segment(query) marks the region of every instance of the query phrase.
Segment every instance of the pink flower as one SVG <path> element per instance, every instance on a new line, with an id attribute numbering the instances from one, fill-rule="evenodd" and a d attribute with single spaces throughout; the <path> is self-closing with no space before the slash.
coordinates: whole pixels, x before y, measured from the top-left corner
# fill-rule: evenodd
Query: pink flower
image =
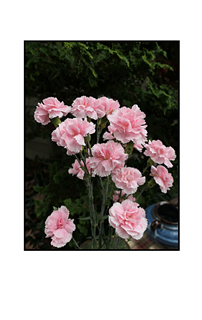
<path id="1" fill-rule="evenodd" d="M 78 178 L 82 180 L 83 180 L 83 179 L 85 172 L 81 167 L 78 161 L 79 160 L 74 160 L 76 161 L 72 164 L 73 168 L 70 168 L 68 171 L 68 173 L 73 175 L 77 175 Z M 90 164 L 90 160 L 88 157 L 86 160 L 86 164 L 89 174 L 91 171 Z M 81 164 L 84 169 L 84 163 L 81 159 Z M 93 174 L 92 172 L 92 176 L 95 176 L 94 172 Z"/>
<path id="2" fill-rule="evenodd" d="M 91 134 L 95 132 L 95 126 L 96 125 L 91 122 L 89 123 L 85 118 L 84 120 L 77 118 L 71 119 L 67 118 L 64 122 L 60 123 L 58 127 L 52 132 L 52 141 L 56 142 L 58 146 L 62 146 L 67 149 L 67 154 L 69 155 L 73 155 L 80 152 L 85 144 L 84 137 L 86 137 L 88 133 Z"/>
<path id="3" fill-rule="evenodd" d="M 112 114 L 108 116 L 108 120 L 110 121 L 110 124 L 108 128 L 109 131 L 115 138 L 123 143 L 127 143 L 131 141 L 135 144 L 139 146 L 145 143 L 146 139 L 147 132 L 145 129 L 146 127 L 144 117 L 145 119 L 145 113 L 141 112 L 138 106 L 134 105 L 131 109 L 126 107 L 123 107 L 116 110 Z"/>
<path id="4" fill-rule="evenodd" d="M 37 122 L 43 124 L 41 125 L 45 125 L 49 123 L 51 118 L 52 119 L 58 117 L 60 118 L 67 115 L 70 112 L 71 108 L 71 107 L 64 105 L 64 102 L 59 102 L 57 98 L 50 97 L 43 100 L 43 102 L 45 104 L 39 103 L 38 102 L 38 106 L 34 114 L 34 117 Z"/>
<path id="5" fill-rule="evenodd" d="M 142 177 L 141 173 L 138 169 L 130 167 L 122 167 L 113 174 L 112 175 L 112 179 L 116 186 L 116 187 L 121 189 L 127 194 L 132 194 L 136 192 L 139 185 L 143 185 L 145 182 L 145 177 Z"/>
<path id="6" fill-rule="evenodd" d="M 115 139 L 113 135 L 111 133 L 107 132 L 106 131 L 103 135 L 103 140 L 111 140 Z"/>
<path id="7" fill-rule="evenodd" d="M 136 240 L 138 240 L 142 237 L 144 232 L 146 229 L 148 224 L 145 213 L 145 210 L 138 206 L 140 205 L 129 200 L 125 200 L 121 203 L 117 202 L 113 204 L 113 205 L 109 210 L 109 223 L 114 229 L 115 227 L 116 234 L 120 237 L 124 239 L 131 237 Z"/>
<path id="8" fill-rule="evenodd" d="M 121 193 L 121 197 L 120 202 L 124 201 L 123 200 L 123 199 L 124 194 L 127 198 L 127 199 L 133 201 L 134 203 L 136 199 L 131 195 L 125 195 L 125 192 L 123 190 L 119 191 L 120 190 L 116 190 L 114 191 L 113 200 L 114 202 L 118 202 L 119 201 L 120 191 Z"/>
<path id="9" fill-rule="evenodd" d="M 172 176 L 164 166 L 158 165 L 160 166 L 156 166 L 158 167 L 151 166 L 151 174 L 149 175 L 153 176 L 156 183 L 159 184 L 160 188 L 163 193 L 167 193 L 168 189 L 169 191 L 171 186 L 172 187 L 174 181 Z"/>
<path id="10" fill-rule="evenodd" d="M 102 98 L 97 99 L 96 110 L 97 113 L 99 118 L 101 118 L 105 116 L 105 114 L 108 119 L 108 115 L 112 114 L 116 109 L 120 108 L 120 106 L 119 102 L 114 100 L 110 98 L 104 97 L 100 97 Z"/>
<path id="11" fill-rule="evenodd" d="M 143 145 L 134 144 L 134 146 L 133 147 L 140 152 L 142 151 L 144 145 L 142 146 Z"/>
<path id="12" fill-rule="evenodd" d="M 52 238 L 51 245 L 52 245 L 58 248 L 65 246 L 72 238 L 72 234 L 76 227 L 73 221 L 75 220 L 71 219 L 68 219 L 69 215 L 69 211 L 65 206 L 61 206 L 58 210 L 52 212 L 52 214 L 46 219 L 45 224 L 45 231 L 46 237 L 50 237 Z"/>
<path id="13" fill-rule="evenodd" d="M 98 118 L 96 111 L 95 112 L 94 107 L 96 103 L 96 99 L 92 97 L 89 97 L 83 96 L 79 98 L 77 98 L 75 99 L 72 105 L 72 110 L 71 112 L 75 117 L 80 118 L 87 118 L 87 117 L 97 120 Z"/>
<path id="14" fill-rule="evenodd" d="M 170 160 L 175 160 L 176 157 L 174 149 L 171 147 L 165 147 L 161 141 L 159 140 L 154 140 L 151 142 L 150 140 L 149 143 L 144 146 L 147 150 L 144 153 L 145 155 L 150 157 L 155 163 L 161 164 L 165 164 L 168 168 L 173 167 L 172 162 L 171 164 Z"/>
<path id="15" fill-rule="evenodd" d="M 91 150 L 92 152 L 93 157 L 90 158 L 90 165 L 91 167 L 94 171 L 94 173 L 102 177 L 110 175 L 113 172 L 119 168 L 124 166 L 125 159 L 126 161 L 128 157 L 128 155 L 124 153 L 124 149 L 123 148 L 119 143 L 115 143 L 114 141 L 107 141 L 109 142 L 100 144 L 98 143 L 93 146 Z"/>

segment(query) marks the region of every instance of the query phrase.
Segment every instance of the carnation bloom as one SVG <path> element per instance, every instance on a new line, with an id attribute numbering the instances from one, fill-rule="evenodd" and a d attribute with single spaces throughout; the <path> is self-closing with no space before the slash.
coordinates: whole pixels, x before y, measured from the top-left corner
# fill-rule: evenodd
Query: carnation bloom
<path id="1" fill-rule="evenodd" d="M 58 117 L 60 118 L 67 115 L 70 112 L 71 108 L 71 107 L 64 105 L 64 102 L 59 102 L 57 98 L 51 97 L 50 97 L 43 100 L 43 103 L 38 103 L 38 107 L 36 107 L 37 109 L 35 110 L 34 117 L 37 122 L 43 124 L 41 125 L 45 125 L 49 123 L 51 118 L 52 119 Z"/>
<path id="2" fill-rule="evenodd" d="M 130 167 L 122 167 L 113 174 L 112 175 L 112 179 L 115 184 L 117 188 L 121 189 L 127 194 L 132 194 L 136 192 L 139 185 L 143 185 L 145 182 L 145 177 L 142 177 L 141 173 L 138 169 Z"/>
<path id="3" fill-rule="evenodd" d="M 174 149 L 171 147 L 165 147 L 161 141 L 159 140 L 154 140 L 151 142 L 150 140 L 149 143 L 144 146 L 146 149 L 144 153 L 145 155 L 150 157 L 155 163 L 161 164 L 165 164 L 168 168 L 173 167 L 172 162 L 171 164 L 170 160 L 175 160 L 176 157 Z"/>
<path id="4" fill-rule="evenodd" d="M 73 168 L 70 168 L 68 171 L 69 174 L 76 175 L 79 179 L 83 180 L 84 174 L 85 172 L 81 167 L 78 161 L 79 160 L 75 160 L 75 161 L 72 165 Z M 91 171 L 90 164 L 90 160 L 88 157 L 86 160 L 86 164 L 89 174 Z M 81 159 L 81 164 L 84 169 L 84 163 Z M 94 172 L 93 174 L 92 172 L 92 176 L 95 176 Z"/>
<path id="5" fill-rule="evenodd" d="M 126 161 L 128 157 L 128 155 L 124 153 L 124 149 L 123 148 L 119 143 L 115 143 L 114 141 L 107 141 L 109 142 L 100 144 L 98 143 L 93 146 L 91 150 L 92 152 L 92 156 L 90 159 L 90 165 L 91 167 L 94 171 L 94 173 L 102 177 L 107 176 L 114 172 L 119 168 L 124 166 L 125 159 Z"/>
<path id="6" fill-rule="evenodd" d="M 145 143 L 146 139 L 147 132 L 145 128 L 148 126 L 146 125 L 145 124 L 145 115 L 136 104 L 131 109 L 126 107 L 123 107 L 116 110 L 110 115 L 108 117 L 109 122 L 110 120 L 110 124 L 108 128 L 109 132 L 118 140 L 125 144 L 131 141 L 133 141 L 134 144 L 139 146 Z"/>
<path id="7" fill-rule="evenodd" d="M 134 146 L 133 147 L 140 152 L 141 152 L 144 146 L 145 145 L 141 146 L 143 145 L 134 144 Z"/>
<path id="8" fill-rule="evenodd" d="M 120 191 L 121 193 L 121 198 L 125 195 L 125 192 L 123 190 L 119 191 L 120 190 L 116 190 L 114 191 L 113 200 L 114 202 L 118 202 L 119 201 Z M 134 203 L 136 199 L 131 195 L 126 195 L 127 199 L 133 201 Z M 124 200 L 122 199 L 120 199 L 120 203 L 121 202 Z"/>
<path id="9" fill-rule="evenodd" d="M 58 248 L 65 246 L 72 238 L 72 234 L 76 227 L 74 223 L 74 219 L 68 219 L 69 215 L 69 211 L 65 206 L 61 206 L 58 210 L 53 211 L 51 215 L 46 219 L 45 224 L 45 231 L 46 237 L 50 237 L 52 238 L 51 245 L 52 245 Z"/>
<path id="10" fill-rule="evenodd" d="M 125 200 L 121 203 L 117 202 L 113 204 L 113 205 L 109 210 L 109 223 L 114 229 L 115 227 L 116 234 L 120 237 L 124 239 L 131 237 L 136 240 L 138 240 L 142 237 L 144 232 L 146 229 L 148 224 L 145 213 L 145 210 L 138 206 L 140 205 L 130 200 Z"/>
<path id="11" fill-rule="evenodd" d="M 97 120 L 98 118 L 96 111 L 95 112 L 94 107 L 96 103 L 96 99 L 92 97 L 89 97 L 83 96 L 79 98 L 77 98 L 75 99 L 72 105 L 72 110 L 71 112 L 75 117 L 80 118 L 87 118 L 87 117 Z"/>
<path id="12" fill-rule="evenodd" d="M 96 111 L 99 117 L 101 118 L 106 115 L 107 119 L 108 117 L 108 115 L 112 114 L 116 109 L 120 108 L 120 106 L 119 102 L 114 100 L 110 98 L 104 97 L 100 97 L 102 98 L 97 99 L 96 107 Z"/>
<path id="13" fill-rule="evenodd" d="M 64 122 L 60 123 L 58 127 L 52 132 L 52 141 L 56 142 L 58 146 L 62 146 L 67 149 L 67 154 L 69 155 L 73 155 L 80 152 L 85 144 L 84 137 L 95 132 L 95 124 L 94 124 L 90 122 L 90 124 L 85 118 L 84 120 L 77 118 L 71 119 L 67 118 Z"/>
<path id="14" fill-rule="evenodd" d="M 115 139 L 113 135 L 111 133 L 107 132 L 106 131 L 103 135 L 103 140 L 111 140 Z"/>
<path id="15" fill-rule="evenodd" d="M 156 183 L 159 184 L 160 188 L 163 193 L 167 193 L 168 189 L 169 191 L 171 186 L 172 187 L 174 181 L 172 176 L 164 166 L 158 165 L 160 166 L 156 166 L 158 167 L 151 166 L 151 174 L 149 175 L 153 176 Z"/>

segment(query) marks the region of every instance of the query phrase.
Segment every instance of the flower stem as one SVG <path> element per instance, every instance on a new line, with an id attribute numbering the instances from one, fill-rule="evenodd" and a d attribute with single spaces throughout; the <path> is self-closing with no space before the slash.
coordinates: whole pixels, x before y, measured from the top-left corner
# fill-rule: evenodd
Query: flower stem
<path id="1" fill-rule="evenodd" d="M 104 191 L 103 182 L 102 184 L 102 180 L 100 177 L 100 181 L 102 188 L 101 186 L 102 190 L 102 195 L 103 193 L 102 202 L 100 216 L 100 221 L 101 219 L 100 223 L 99 234 L 99 246 L 103 245 L 102 244 L 102 239 L 103 227 L 103 223 L 104 223 L 102 219 L 104 214 L 107 200 L 108 196 L 108 191 L 110 179 L 109 175 L 107 178 L 106 188 Z"/>
<path id="2" fill-rule="evenodd" d="M 137 201 L 142 194 L 146 189 L 147 188 L 149 187 L 147 185 L 145 186 L 144 187 L 140 193 L 139 194 L 135 201 Z"/>
<path id="3" fill-rule="evenodd" d="M 118 238 L 117 236 L 115 244 L 114 249 L 117 249 L 118 244 L 119 240 L 119 236 Z"/>
<path id="4" fill-rule="evenodd" d="M 78 249 L 81 249 L 75 239 L 72 237 L 73 240 L 75 244 Z"/>
<path id="5" fill-rule="evenodd" d="M 89 176 L 86 177 L 86 178 L 88 190 L 89 204 L 90 211 L 90 215 L 92 219 L 91 224 L 91 228 L 93 241 L 93 245 L 92 248 L 95 249 L 97 245 L 96 240 L 96 220 L 94 206 L 93 189 L 93 185 Z"/>

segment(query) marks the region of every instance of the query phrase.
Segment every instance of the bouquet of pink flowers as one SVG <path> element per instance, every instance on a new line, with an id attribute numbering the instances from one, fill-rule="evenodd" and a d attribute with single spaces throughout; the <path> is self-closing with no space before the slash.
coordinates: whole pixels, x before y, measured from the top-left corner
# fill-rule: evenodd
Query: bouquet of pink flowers
<path id="1" fill-rule="evenodd" d="M 162 193 L 166 193 L 173 184 L 173 178 L 166 168 L 172 167 L 171 161 L 176 159 L 174 148 L 164 146 L 160 140 L 147 141 L 147 134 L 145 118 L 146 116 L 136 104 L 131 107 L 120 107 L 119 102 L 107 97 L 96 98 L 83 96 L 75 99 L 71 107 L 65 105 L 56 98 L 50 97 L 39 103 L 34 114 L 35 120 L 43 125 L 52 122 L 56 128 L 52 133 L 52 141 L 66 149 L 67 155 L 74 155 L 76 159 L 68 172 L 85 181 L 88 192 L 89 204 L 89 219 L 91 224 L 92 242 L 92 249 L 98 249 L 104 246 L 111 249 L 117 248 L 117 241 L 113 248 L 109 247 L 104 234 L 104 221 L 108 218 L 109 225 L 115 229 L 115 238 L 139 240 L 147 228 L 147 221 L 144 209 L 140 207 L 137 201 L 142 192 L 147 188 L 152 188 L 157 182 Z M 46 237 L 52 237 L 51 245 L 59 248 L 64 246 L 72 239 L 77 247 L 80 248 L 73 236 L 76 226 L 73 219 L 69 218 L 69 210 L 62 204 L 60 208 L 55 208 L 45 221 L 45 231 Z M 132 154 L 134 148 L 148 157 L 147 165 L 142 173 L 136 168 L 126 166 L 126 162 Z M 100 187 L 102 194 L 102 200 L 100 212 L 96 212 L 94 204 L 93 185 L 93 179 L 99 179 Z M 116 188 L 113 198 L 114 203 L 111 207 L 107 207 L 108 196 L 110 195 L 109 189 L 112 184 Z M 151 167 L 151 178 L 148 182 L 143 174 Z M 141 192 L 135 199 L 137 190 L 141 185 L 145 185 Z M 95 145 L 91 145 L 91 135 L 95 134 Z M 104 142 L 100 143 L 100 139 L 103 129 L 107 129 L 102 136 Z M 61 117 L 71 115 L 61 122 Z"/>

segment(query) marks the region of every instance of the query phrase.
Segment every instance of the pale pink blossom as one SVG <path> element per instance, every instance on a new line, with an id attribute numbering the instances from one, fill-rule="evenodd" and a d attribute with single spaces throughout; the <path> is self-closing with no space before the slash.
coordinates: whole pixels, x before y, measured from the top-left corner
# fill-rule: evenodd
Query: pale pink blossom
<path id="1" fill-rule="evenodd" d="M 36 108 L 34 115 L 35 120 L 43 125 L 45 125 L 49 123 L 51 118 L 52 119 L 58 117 L 60 118 L 67 115 L 71 110 L 71 107 L 64 105 L 64 102 L 61 102 L 57 100 L 59 99 L 52 97 L 50 97 L 43 100 L 43 103 L 38 103 L 38 105 Z"/>
<path id="2" fill-rule="evenodd" d="M 81 96 L 83 97 L 76 98 L 73 103 L 71 112 L 75 117 L 80 118 L 86 118 L 88 117 L 93 119 L 97 121 L 98 117 L 97 113 L 94 108 L 97 102 L 95 98 L 91 97 Z"/>
<path id="3" fill-rule="evenodd" d="M 105 116 L 105 114 L 108 119 L 108 115 L 112 114 L 116 109 L 120 108 L 120 105 L 118 101 L 116 99 L 116 101 L 110 98 L 104 97 L 104 96 L 100 98 L 96 100 L 97 101 L 95 109 L 97 113 L 99 118 L 101 118 Z"/>
<path id="4" fill-rule="evenodd" d="M 118 201 L 122 202 L 124 200 L 123 198 L 125 194 L 126 199 L 130 200 L 134 202 L 135 202 L 136 199 L 132 196 L 134 195 L 126 195 L 124 191 L 122 190 L 116 190 L 114 191 L 113 200 L 114 202 L 118 202 Z M 121 198 L 119 201 L 120 193 L 121 191 Z"/>
<path id="5" fill-rule="evenodd" d="M 152 143 L 149 139 L 149 143 L 144 146 L 146 149 L 144 153 L 145 155 L 150 157 L 155 163 L 161 164 L 165 164 L 168 168 L 173 167 L 172 162 L 171 164 L 170 160 L 175 160 L 176 157 L 174 149 L 172 147 L 168 147 L 164 146 L 162 142 L 159 140 L 153 140 Z"/>
<path id="6" fill-rule="evenodd" d="M 156 166 L 158 167 L 151 166 L 151 174 L 149 175 L 153 176 L 156 183 L 159 184 L 160 188 L 163 193 L 167 193 L 168 189 L 169 191 L 171 186 L 172 187 L 174 181 L 172 176 L 164 166 L 158 165 L 160 166 Z"/>
<path id="7" fill-rule="evenodd" d="M 128 159 L 128 155 L 124 153 L 124 150 L 120 143 L 116 143 L 113 141 L 107 141 L 109 142 L 100 144 L 98 143 L 93 146 L 91 150 L 92 152 L 92 156 L 90 159 L 90 165 L 93 170 L 94 170 L 94 173 L 102 177 L 108 176 L 119 168 L 124 167 L 124 162 Z"/>
<path id="8" fill-rule="evenodd" d="M 67 118 L 64 122 L 60 123 L 58 127 L 52 132 L 52 141 L 56 142 L 58 146 L 61 146 L 67 149 L 67 154 L 69 155 L 73 155 L 80 152 L 81 151 L 83 146 L 85 146 L 85 142 L 84 137 L 95 132 L 95 126 L 96 125 L 91 122 L 89 123 L 85 118 L 84 120 L 77 118 L 71 119 Z"/>
<path id="9" fill-rule="evenodd" d="M 131 141 L 134 142 L 135 145 L 140 146 L 145 143 L 147 134 L 145 122 L 144 117 L 145 119 L 145 115 L 136 104 L 131 109 L 126 107 L 123 107 L 116 110 L 110 115 L 108 117 L 109 122 L 110 120 L 110 124 L 108 127 L 109 132 L 119 141 L 123 143 L 127 143 Z"/>
<path id="10" fill-rule="evenodd" d="M 51 245 L 52 245 L 58 248 L 65 246 L 72 238 L 72 234 L 76 227 L 74 223 L 74 219 L 69 219 L 69 211 L 65 206 L 61 206 L 61 207 L 54 211 L 52 213 L 46 220 L 45 223 L 45 231 L 46 237 L 50 237 L 52 238 Z"/>
<path id="11" fill-rule="evenodd" d="M 75 160 L 75 161 L 72 165 L 73 168 L 70 168 L 68 171 L 69 174 L 76 175 L 79 179 L 83 180 L 85 172 L 85 168 L 83 160 L 81 160 L 81 166 L 80 165 L 78 161 L 79 160 Z M 90 159 L 88 157 L 86 160 L 86 166 L 88 170 L 89 173 L 91 173 L 90 163 Z M 95 176 L 94 172 L 92 172 L 92 176 Z M 82 166 L 82 168 L 80 167 Z"/>
<path id="12" fill-rule="evenodd" d="M 134 144 L 134 146 L 133 147 L 140 152 L 142 152 L 142 148 L 143 150 L 144 145 L 140 145 Z"/>
<path id="13" fill-rule="evenodd" d="M 112 175 L 112 179 L 115 184 L 117 188 L 121 189 L 127 194 L 132 194 L 136 192 L 138 187 L 141 185 L 143 185 L 145 182 L 145 177 L 142 177 L 141 173 L 138 169 L 130 167 L 122 167 L 113 174 Z"/>
<path id="14" fill-rule="evenodd" d="M 107 132 L 106 131 L 103 135 L 103 140 L 111 140 L 115 139 L 113 135 L 111 133 Z"/>
<path id="15" fill-rule="evenodd" d="M 113 205 L 109 210 L 109 223 L 114 229 L 115 227 L 116 234 L 120 237 L 124 239 L 131 237 L 136 240 L 138 240 L 142 238 L 143 234 L 147 228 L 148 222 L 146 218 L 145 210 L 142 208 L 138 206 L 140 205 L 130 200 L 125 200 L 121 203 L 117 202 L 113 204 Z"/>

